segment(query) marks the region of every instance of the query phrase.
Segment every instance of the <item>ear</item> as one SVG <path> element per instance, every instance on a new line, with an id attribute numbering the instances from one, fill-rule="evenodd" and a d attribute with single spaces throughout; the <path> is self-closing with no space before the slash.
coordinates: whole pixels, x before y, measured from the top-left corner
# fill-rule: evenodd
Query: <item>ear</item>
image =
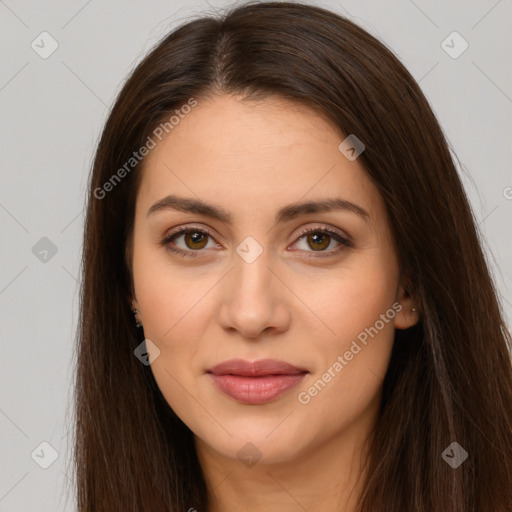
<path id="1" fill-rule="evenodd" d="M 134 319 L 138 326 L 142 326 L 142 322 L 141 313 L 140 313 L 137 300 L 133 297 L 130 297 L 131 308 L 134 313 Z"/>
<path id="2" fill-rule="evenodd" d="M 395 328 L 400 329 L 406 329 L 418 323 L 420 316 L 420 311 L 418 302 L 414 296 L 415 295 L 408 290 L 412 290 L 411 280 L 406 277 L 404 277 L 401 281 L 398 287 L 396 298 L 395 300 L 403 307 L 395 316 L 394 321 Z"/>

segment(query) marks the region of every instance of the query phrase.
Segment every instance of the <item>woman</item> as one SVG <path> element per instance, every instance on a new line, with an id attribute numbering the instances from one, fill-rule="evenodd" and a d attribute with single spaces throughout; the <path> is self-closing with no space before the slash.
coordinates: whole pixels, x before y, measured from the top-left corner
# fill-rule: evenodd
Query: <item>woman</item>
<path id="1" fill-rule="evenodd" d="M 237 7 L 218 18 L 202 17 L 173 30 L 137 66 L 120 92 L 101 136 L 92 172 L 85 231 L 76 396 L 77 432 L 75 451 L 79 511 L 275 510 L 496 512 L 512 510 L 512 400 L 511 343 L 477 235 L 474 219 L 439 125 L 419 87 L 393 54 L 367 32 L 334 13 L 307 4 L 266 2 Z"/>

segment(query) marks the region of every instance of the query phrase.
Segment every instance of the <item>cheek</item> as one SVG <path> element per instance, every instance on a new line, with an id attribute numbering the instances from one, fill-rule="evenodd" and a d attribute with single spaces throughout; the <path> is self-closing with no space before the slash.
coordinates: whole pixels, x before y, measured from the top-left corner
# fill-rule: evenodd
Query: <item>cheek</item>
<path id="1" fill-rule="evenodd" d="M 194 429 L 208 421 L 201 408 L 191 404 L 190 394 L 194 394 L 194 378 L 204 370 L 199 364 L 201 352 L 200 345 L 209 320 L 208 311 L 212 306 L 207 292 L 213 286 L 215 281 L 208 277 L 201 278 L 193 277 L 191 273 L 165 263 L 162 258 L 153 258 L 149 257 L 145 260 L 141 257 L 139 266 L 134 265 L 134 276 L 137 298 L 143 316 L 144 336 L 156 344 L 160 352 L 158 356 L 151 364 L 151 370 L 158 386 L 165 399 L 179 417 L 187 420 L 187 424 Z"/>
<path id="2" fill-rule="evenodd" d="M 151 363 L 151 369 L 159 387 L 168 402 L 177 410 L 181 410 L 180 404 L 186 397 L 183 389 L 191 389 L 191 376 L 196 375 L 204 369 L 198 367 L 197 356 L 201 339 L 207 327 L 209 300 L 208 291 L 214 283 L 212 277 L 199 278 L 192 274 L 193 270 L 180 268 L 172 265 L 157 251 L 139 247 L 139 251 L 135 253 L 133 266 L 135 289 L 142 319 L 145 338 L 155 343 L 159 350 L 159 356 Z"/>
<path id="3" fill-rule="evenodd" d="M 155 248 L 141 243 L 135 251 L 133 266 L 135 288 L 137 299 L 140 309 L 146 337 L 159 342 L 165 347 L 169 345 L 176 336 L 176 332 L 186 329 L 189 337 L 194 338 L 194 332 L 200 333 L 201 319 L 205 320 L 205 315 L 199 313 L 209 288 L 214 284 L 214 276 L 205 274 L 204 279 L 200 275 L 202 271 L 173 265 L 163 248 Z"/>
<path id="4" fill-rule="evenodd" d="M 394 338 L 394 318 L 400 306 L 395 301 L 398 272 L 395 266 L 384 266 L 380 260 L 361 260 L 361 265 L 334 278 L 330 276 L 310 295 L 315 311 L 329 329 L 325 329 L 325 335 L 317 337 L 314 349 L 320 357 L 314 373 L 302 389 L 302 402 L 308 410 L 329 410 L 334 425 L 340 425 L 361 414 L 377 396 L 388 366 Z"/>
<path id="5" fill-rule="evenodd" d="M 314 310 L 329 329 L 326 333 L 330 332 L 331 336 L 323 336 L 332 347 L 332 340 L 339 340 L 338 348 L 343 348 L 345 342 L 356 337 L 367 328 L 374 325 L 377 320 L 391 308 L 395 300 L 398 276 L 397 269 L 394 265 L 383 265 L 382 260 L 372 257 L 359 260 L 353 267 L 348 267 L 338 274 L 326 274 L 322 279 L 317 279 L 307 292 L 310 303 L 314 306 Z M 388 335 L 393 323 L 394 309 L 388 315 L 392 321 L 385 323 L 385 327 L 379 326 Z"/>

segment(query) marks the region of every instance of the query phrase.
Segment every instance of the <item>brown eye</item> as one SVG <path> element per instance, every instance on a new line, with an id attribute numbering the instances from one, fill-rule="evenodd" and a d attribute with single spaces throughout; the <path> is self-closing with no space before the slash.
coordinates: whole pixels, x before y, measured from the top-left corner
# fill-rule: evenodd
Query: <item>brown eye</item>
<path id="1" fill-rule="evenodd" d="M 186 244 L 187 248 L 192 249 L 201 249 L 205 247 L 207 240 L 208 235 L 202 232 L 198 231 L 191 231 L 182 235 Z"/>
<path id="2" fill-rule="evenodd" d="M 303 247 L 297 247 L 305 253 L 305 257 L 315 257 L 316 252 L 320 257 L 327 256 L 331 256 L 336 254 L 348 247 L 352 247 L 352 243 L 348 237 L 344 236 L 339 232 L 326 228 L 309 228 L 300 232 L 298 241 L 293 245 L 297 245 L 301 242 L 303 243 Z M 339 244 L 330 250 L 327 250 L 333 241 Z"/>
<path id="3" fill-rule="evenodd" d="M 330 241 L 331 237 L 324 233 L 314 233 L 306 236 L 307 243 L 315 250 L 321 250 L 326 249 L 330 245 Z"/>
<path id="4" fill-rule="evenodd" d="M 347 248 L 352 246 L 350 239 L 341 233 L 332 229 L 315 227 L 302 230 L 299 234 L 298 238 L 294 245 L 295 246 L 303 242 L 304 247 L 293 248 L 294 252 L 298 248 L 305 258 L 315 257 L 332 256 L 337 254 Z M 191 227 L 184 227 L 172 233 L 163 239 L 161 243 L 166 249 L 185 257 L 196 257 L 200 255 L 203 250 L 208 248 L 208 242 L 212 242 L 212 247 L 218 247 L 211 234 L 207 230 Z M 330 250 L 329 248 L 333 242 L 339 244 Z"/>
<path id="5" fill-rule="evenodd" d="M 161 243 L 167 250 L 186 256 L 196 257 L 201 250 L 206 248 L 211 236 L 207 231 L 196 228 L 182 228 L 164 238 Z M 184 246 L 180 246 L 178 241 L 183 237 Z"/>

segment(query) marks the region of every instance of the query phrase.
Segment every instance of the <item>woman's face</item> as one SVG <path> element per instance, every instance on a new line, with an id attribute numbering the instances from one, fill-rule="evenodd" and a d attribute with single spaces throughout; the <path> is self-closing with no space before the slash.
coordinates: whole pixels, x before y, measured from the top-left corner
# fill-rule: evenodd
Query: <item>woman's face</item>
<path id="1" fill-rule="evenodd" d="M 152 360 L 151 368 L 163 396 L 206 451 L 246 463 L 249 458 L 269 463 L 291 461 L 337 440 L 360 441 L 375 420 L 381 397 L 380 392 L 392 348 L 395 329 L 412 326 L 410 299 L 401 285 L 397 257 L 383 200 L 353 152 L 343 152 L 338 147 L 345 138 L 328 120 L 306 107 L 277 98 L 245 104 L 232 95 L 198 102 L 148 154 L 136 202 L 133 255 L 134 307 L 139 311 Z M 212 375 L 215 366 L 232 359 L 245 360 L 246 366 L 228 365 Z M 265 359 L 278 360 L 282 363 L 250 365 Z M 331 209 L 313 204 L 331 202 Z M 182 228 L 190 229 L 189 233 L 175 233 Z"/>

